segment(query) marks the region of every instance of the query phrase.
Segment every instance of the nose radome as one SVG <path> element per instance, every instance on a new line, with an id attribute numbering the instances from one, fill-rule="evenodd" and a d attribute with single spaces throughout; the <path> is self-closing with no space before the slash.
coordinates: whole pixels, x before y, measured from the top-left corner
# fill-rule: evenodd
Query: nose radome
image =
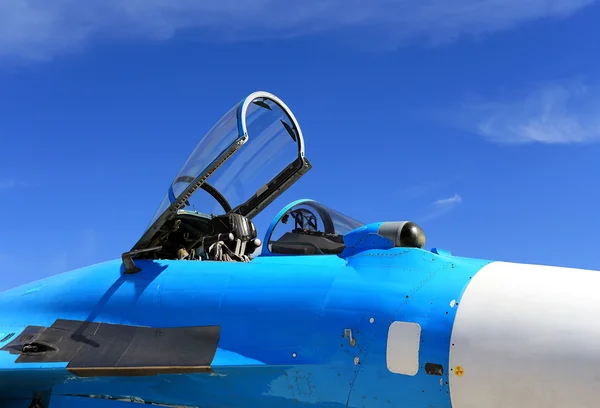
<path id="1" fill-rule="evenodd" d="M 479 408 L 483 407 L 524 408 L 534 407 L 577 408 L 597 407 L 600 390 L 600 272 L 587 270 L 500 262 L 492 262 L 477 272 L 465 290 L 458 308 L 453 328 L 450 349 L 450 393 L 453 408 Z"/>

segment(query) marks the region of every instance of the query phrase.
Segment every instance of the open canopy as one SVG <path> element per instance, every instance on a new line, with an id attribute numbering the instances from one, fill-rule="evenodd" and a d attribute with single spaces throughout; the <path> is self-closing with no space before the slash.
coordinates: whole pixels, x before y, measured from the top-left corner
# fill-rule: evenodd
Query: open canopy
<path id="1" fill-rule="evenodd" d="M 158 244 L 162 237 L 173 229 L 172 221 L 184 214 L 209 219 L 215 214 L 235 213 L 251 219 L 261 211 L 312 167 L 304 155 L 304 143 L 302 133 L 294 116 L 287 106 L 276 96 L 266 92 L 255 92 L 248 96 L 226 113 L 200 141 L 181 169 L 168 189 L 148 228 L 133 248 L 134 251 L 151 247 Z M 192 196 L 200 189 L 204 190 L 204 200 Z"/>

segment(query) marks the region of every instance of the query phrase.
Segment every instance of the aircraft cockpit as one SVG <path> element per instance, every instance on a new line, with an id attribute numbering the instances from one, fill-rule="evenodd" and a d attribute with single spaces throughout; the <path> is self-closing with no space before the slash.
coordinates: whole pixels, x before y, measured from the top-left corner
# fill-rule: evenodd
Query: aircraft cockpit
<path id="1" fill-rule="evenodd" d="M 296 201 L 288 205 L 277 215 L 267 231 L 265 239 L 266 244 L 261 255 L 317 255 L 340 254 L 345 250 L 344 235 L 364 225 L 364 224 L 312 200 L 305 199 Z"/>
<path id="2" fill-rule="evenodd" d="M 252 219 L 292 185 L 310 169 L 311 165 L 304 155 L 304 140 L 298 123 L 289 108 L 276 96 L 267 92 L 255 92 L 244 99 L 223 116 L 200 141 L 168 188 L 164 198 L 146 230 L 131 250 L 122 256 L 127 269 L 135 269 L 132 258 L 155 259 L 249 261 L 249 256 L 261 243 Z"/>

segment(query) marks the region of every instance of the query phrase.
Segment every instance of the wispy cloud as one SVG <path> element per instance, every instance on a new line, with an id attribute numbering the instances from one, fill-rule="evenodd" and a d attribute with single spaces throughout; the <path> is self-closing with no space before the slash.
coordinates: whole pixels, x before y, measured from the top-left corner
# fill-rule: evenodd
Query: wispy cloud
<path id="1" fill-rule="evenodd" d="M 412 200 L 422 196 L 438 188 L 441 182 L 430 181 L 428 182 L 424 182 L 420 184 L 414 184 L 398 190 L 394 190 L 392 193 L 394 197 L 400 198 L 406 200 Z"/>
<path id="2" fill-rule="evenodd" d="M 404 200 L 413 200 L 439 190 L 443 187 L 454 183 L 462 178 L 461 173 L 450 173 L 437 178 L 434 180 L 423 180 L 416 184 L 408 185 L 406 187 L 390 191 L 390 197 L 397 198 Z"/>
<path id="3" fill-rule="evenodd" d="M 441 199 L 438 200 L 433 203 L 434 206 L 439 207 L 447 208 L 461 203 L 462 199 L 460 195 L 456 194 L 455 193 L 452 197 Z"/>
<path id="4" fill-rule="evenodd" d="M 472 103 L 465 109 L 465 119 L 471 123 L 471 130 L 488 139 L 497 143 L 510 144 L 538 143 L 553 144 L 589 143 L 600 141 L 600 86 L 588 86 L 579 81 L 543 84 L 517 95 L 512 95 L 495 101 L 485 100 Z"/>
<path id="5" fill-rule="evenodd" d="M 6 178 L 8 179 L 0 179 L 0 193 L 17 188 L 25 187 L 26 183 L 10 178 Z"/>
<path id="6" fill-rule="evenodd" d="M 11 189 L 16 187 L 17 185 L 16 181 L 15 180 L 7 179 L 5 180 L 0 180 L 0 192 L 2 191 Z"/>
<path id="7" fill-rule="evenodd" d="M 527 21 L 550 17 L 564 17 L 591 3 L 595 0 L 400 0 L 256 0 L 252 1 L 224 0 L 214 1 L 200 0 L 5 0 L 0 2 L 0 57 L 35 59 L 48 59 L 55 55 L 80 49 L 93 37 L 134 37 L 158 40 L 169 39 L 181 30 L 199 29 L 198 34 L 202 40 L 243 40 L 261 38 L 288 37 L 347 27 L 359 27 L 361 37 L 371 32 L 379 35 L 379 43 L 385 39 L 393 46 L 413 37 L 427 37 L 439 43 L 452 40 L 464 34 L 475 34 L 506 29 Z"/>
<path id="8" fill-rule="evenodd" d="M 430 205 L 427 213 L 423 216 L 417 219 L 421 222 L 430 221 L 437 218 L 442 216 L 448 213 L 457 206 L 462 203 L 462 197 L 458 194 L 454 194 L 453 196 L 445 198 L 439 199 L 434 202 Z"/>

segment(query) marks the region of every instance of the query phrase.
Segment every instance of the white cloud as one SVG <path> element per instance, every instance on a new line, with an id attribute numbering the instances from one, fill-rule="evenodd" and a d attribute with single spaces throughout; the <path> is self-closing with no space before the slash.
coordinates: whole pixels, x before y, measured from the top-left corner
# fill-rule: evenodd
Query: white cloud
<path id="1" fill-rule="evenodd" d="M 9 178 L 7 179 L 0 179 L 0 193 L 6 191 L 18 188 L 22 188 L 27 186 L 26 182 L 21 182 L 14 179 Z"/>
<path id="2" fill-rule="evenodd" d="M 600 86 L 586 86 L 577 80 L 564 83 L 554 83 L 542 85 L 520 95 L 515 95 L 504 100 L 479 102 L 470 105 L 466 110 L 475 132 L 491 141 L 507 144 L 539 143 L 554 144 L 587 143 L 600 141 Z"/>
<path id="3" fill-rule="evenodd" d="M 596 0 L 587 0 L 352 0 L 124 0 L 1 0 L 0 5 L 0 58 L 48 59 L 57 54 L 78 50 L 94 37 L 134 37 L 159 40 L 169 39 L 179 31 L 187 29 L 200 29 L 198 35 L 205 40 L 237 40 L 294 36 L 347 27 L 358 27 L 356 39 L 360 39 L 370 31 L 379 34 L 379 41 L 370 44 L 380 44 L 385 40 L 392 46 L 415 36 L 425 36 L 437 42 L 445 42 L 464 34 L 474 34 L 505 29 L 527 21 L 550 17 L 564 17 Z"/>
<path id="4" fill-rule="evenodd" d="M 429 207 L 428 213 L 418 219 L 421 222 L 430 221 L 437 218 L 442 216 L 448 213 L 457 206 L 462 203 L 462 197 L 458 194 L 454 194 L 453 196 L 446 198 L 439 199 L 432 203 Z"/>
<path id="5" fill-rule="evenodd" d="M 16 181 L 11 179 L 7 179 L 5 180 L 0 180 L 0 191 L 7 190 L 11 189 L 16 187 L 17 185 Z"/>
<path id="6" fill-rule="evenodd" d="M 434 202 L 433 205 L 437 207 L 449 207 L 453 206 L 462 202 L 462 199 L 460 195 L 456 194 L 454 194 L 454 196 L 448 198 L 440 199 Z"/>

